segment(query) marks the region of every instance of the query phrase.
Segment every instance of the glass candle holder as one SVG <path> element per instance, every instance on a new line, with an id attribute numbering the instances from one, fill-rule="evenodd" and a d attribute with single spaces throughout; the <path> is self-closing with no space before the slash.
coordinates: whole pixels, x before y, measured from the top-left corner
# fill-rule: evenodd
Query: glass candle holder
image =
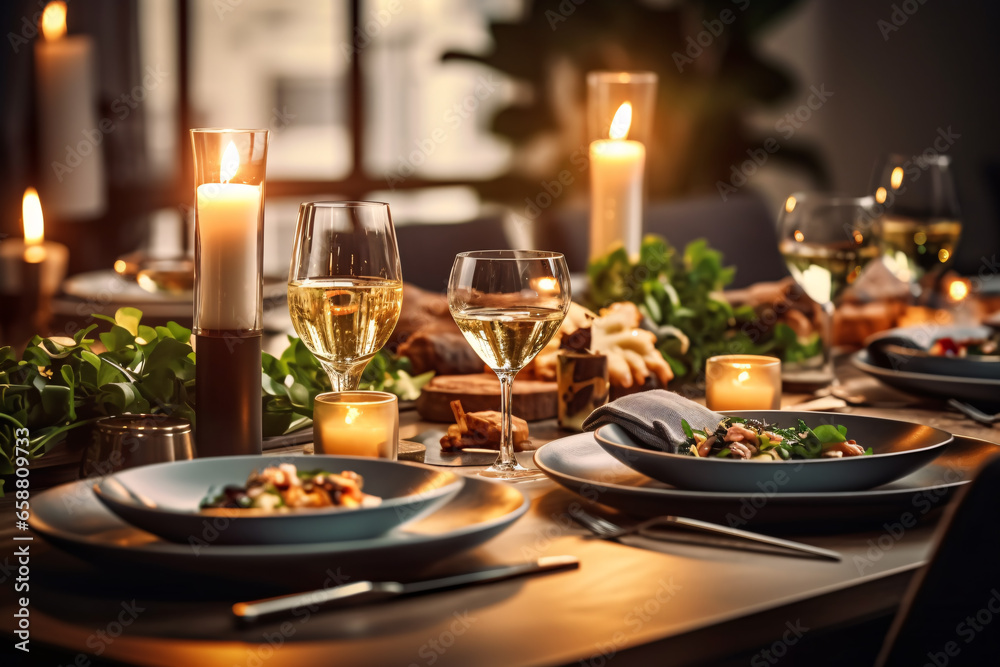
<path id="1" fill-rule="evenodd" d="M 397 397 L 391 393 L 372 391 L 326 392 L 317 396 L 314 402 L 314 449 L 316 454 L 359 456 L 396 460 L 398 453 L 398 428 L 399 414 Z"/>
<path id="2" fill-rule="evenodd" d="M 261 374 L 263 218 L 268 130 L 195 129 L 191 130 L 195 179 L 195 254 L 194 321 L 197 396 L 196 411 L 196 443 L 199 456 L 260 454 L 262 449 Z"/>
<path id="3" fill-rule="evenodd" d="M 781 362 L 778 358 L 753 355 L 724 355 L 708 358 L 706 365 L 706 403 L 708 408 L 715 411 L 756 410 L 780 410 L 781 398 Z"/>
<path id="4" fill-rule="evenodd" d="M 638 254 L 642 233 L 643 179 L 647 144 L 650 140 L 658 76 L 652 72 L 598 72 L 588 73 L 588 131 L 590 142 L 591 200 L 590 256 L 592 260 L 623 244 L 629 255 Z"/>

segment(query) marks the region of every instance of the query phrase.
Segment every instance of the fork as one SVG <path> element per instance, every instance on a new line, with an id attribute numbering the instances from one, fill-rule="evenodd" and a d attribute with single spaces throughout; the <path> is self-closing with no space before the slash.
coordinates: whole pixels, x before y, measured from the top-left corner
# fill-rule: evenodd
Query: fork
<path id="1" fill-rule="evenodd" d="M 991 425 L 1000 421 L 1000 413 L 990 415 L 967 403 L 962 402 L 953 398 L 948 400 L 948 405 L 956 409 L 975 421 L 987 425 Z"/>
<path id="2" fill-rule="evenodd" d="M 618 541 L 623 537 L 630 535 L 638 535 L 651 539 L 663 539 L 662 533 L 656 532 L 654 528 L 666 526 L 678 526 L 704 532 L 736 538 L 780 548 L 815 557 L 837 561 L 842 560 L 842 556 L 837 552 L 805 544 L 690 518 L 671 516 L 655 517 L 629 527 L 622 527 L 604 518 L 590 514 L 580 508 L 570 512 L 571 517 L 594 534 L 599 539 Z"/>

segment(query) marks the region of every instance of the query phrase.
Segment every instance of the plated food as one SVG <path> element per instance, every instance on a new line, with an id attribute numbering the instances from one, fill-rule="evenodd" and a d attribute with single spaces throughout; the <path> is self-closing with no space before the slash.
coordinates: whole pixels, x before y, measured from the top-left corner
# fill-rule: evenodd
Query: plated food
<path id="1" fill-rule="evenodd" d="M 244 485 L 228 485 L 211 489 L 199 506 L 201 510 L 212 509 L 254 509 L 278 512 L 306 508 L 325 508 L 338 507 L 345 508 L 372 507 L 381 504 L 381 498 L 362 492 L 363 478 L 356 472 L 348 470 L 336 473 L 321 470 L 299 471 L 294 464 L 284 463 L 251 472 Z"/>
<path id="2" fill-rule="evenodd" d="M 741 418 L 742 422 L 731 421 L 730 426 L 739 424 L 743 429 L 748 421 L 766 424 L 765 432 L 782 433 L 794 432 L 796 444 L 790 446 L 801 458 L 783 460 L 781 455 L 755 459 L 752 465 L 741 458 L 711 456 L 695 457 L 688 451 L 675 453 L 649 448 L 617 423 L 606 423 L 593 434 L 601 448 L 625 465 L 652 478 L 679 488 L 732 493 L 772 493 L 854 491 L 868 489 L 893 481 L 932 461 L 954 437 L 949 433 L 921 424 L 850 414 L 818 413 L 783 411 L 742 411 L 730 413 L 730 418 Z M 846 432 L 852 433 L 865 447 L 864 454 L 833 458 L 821 456 L 823 451 L 839 445 L 822 441 L 840 439 L 846 443 Z M 817 450 L 821 455 L 813 457 L 801 456 Z M 695 441 L 693 429 L 688 441 Z M 816 426 L 803 428 L 804 423 Z"/>
<path id="3" fill-rule="evenodd" d="M 932 356 L 953 357 L 988 356 L 997 355 L 1000 347 L 1000 334 L 990 337 L 961 338 L 941 337 L 934 341 L 927 353 Z"/>
<path id="4" fill-rule="evenodd" d="M 460 491 L 465 479 L 453 473 L 416 464 L 369 458 L 322 455 L 292 455 L 268 460 L 255 456 L 214 457 L 149 465 L 125 470 L 104 477 L 93 484 L 95 496 L 109 509 L 130 524 L 166 539 L 205 550 L 215 545 L 265 545 L 337 542 L 375 538 L 442 506 Z M 227 484 L 234 486 L 231 494 L 212 492 L 206 508 L 206 489 Z M 366 502 L 362 490 L 382 500 Z M 331 504 L 322 506 L 324 493 Z M 352 471 L 352 475 L 325 471 Z M 240 479 L 250 482 L 240 487 Z"/>
<path id="5" fill-rule="evenodd" d="M 802 418 L 795 426 L 783 428 L 759 419 L 727 416 L 711 431 L 694 429 L 683 419 L 682 426 L 689 440 L 678 447 L 678 453 L 702 458 L 711 457 L 758 461 L 783 461 L 826 458 L 830 459 L 859 456 L 870 456 L 874 453 L 871 447 L 866 449 L 853 440 L 847 439 L 847 428 L 842 425 L 821 424 L 811 429 Z"/>

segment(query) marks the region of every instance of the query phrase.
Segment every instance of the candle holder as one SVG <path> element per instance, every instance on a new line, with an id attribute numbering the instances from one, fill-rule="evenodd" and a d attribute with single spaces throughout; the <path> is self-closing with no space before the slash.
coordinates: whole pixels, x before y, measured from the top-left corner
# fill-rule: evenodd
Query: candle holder
<path id="1" fill-rule="evenodd" d="M 779 358 L 754 355 L 723 355 L 709 358 L 706 363 L 706 403 L 708 408 L 715 411 L 758 410 L 780 410 L 782 392 L 781 363 Z"/>
<path id="2" fill-rule="evenodd" d="M 387 392 L 367 391 L 347 391 L 343 392 L 329 392 L 318 395 L 314 402 L 314 451 L 318 454 L 360 456 L 396 460 L 398 455 L 398 402 L 396 396 Z"/>
<path id="3" fill-rule="evenodd" d="M 268 130 L 192 129 L 195 181 L 195 241 L 194 332 L 196 355 L 196 441 L 198 456 L 211 456 L 261 454 L 262 448 L 261 355 L 262 329 L 262 253 L 265 176 Z"/>
<path id="4" fill-rule="evenodd" d="M 588 129 L 590 144 L 591 197 L 590 254 L 592 261 L 621 244 L 631 256 L 637 254 L 641 243 L 643 186 L 646 146 L 650 139 L 658 75 L 652 72 L 598 72 L 588 73 Z"/>

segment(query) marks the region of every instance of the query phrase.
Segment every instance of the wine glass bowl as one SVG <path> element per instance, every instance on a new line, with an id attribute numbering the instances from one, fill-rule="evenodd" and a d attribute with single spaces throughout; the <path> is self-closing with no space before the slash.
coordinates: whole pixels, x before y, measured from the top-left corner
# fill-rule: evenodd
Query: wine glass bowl
<path id="1" fill-rule="evenodd" d="M 950 158 L 944 155 L 907 157 L 900 155 L 889 155 L 877 162 L 872 179 L 872 194 L 883 210 L 879 246 L 884 262 L 901 281 L 908 283 L 914 296 L 925 302 L 931 297 L 947 266 L 951 264 L 962 232 L 961 217 Z"/>
<path id="2" fill-rule="evenodd" d="M 787 198 L 779 217 L 779 249 L 793 278 L 806 294 L 824 311 L 822 359 L 804 364 L 797 374 L 793 369 L 786 373 L 786 379 L 808 383 L 827 383 L 833 381 L 832 348 L 832 324 L 836 301 L 848 287 L 856 281 L 867 262 L 877 256 L 878 217 L 874 197 L 852 197 L 818 193 L 795 193 Z"/>
<path id="3" fill-rule="evenodd" d="M 387 342 L 398 319 L 402 303 L 402 279 L 395 236 L 388 205 L 380 202 L 345 201 L 341 202 L 305 202 L 299 208 L 288 281 L 288 304 L 293 326 L 306 347 L 314 354 L 329 376 L 333 391 L 356 390 L 365 365 Z"/>
<path id="4" fill-rule="evenodd" d="M 555 252 L 519 250 L 461 252 L 456 256 L 448 286 L 449 309 L 463 335 L 482 360 L 497 374 L 501 385 L 501 439 L 500 454 L 495 464 L 481 474 L 506 479 L 531 478 L 538 474 L 519 465 L 514 457 L 511 433 L 511 396 L 514 377 L 547 343 L 558 330 L 569 307 L 571 295 L 568 269 L 563 255 Z"/>

